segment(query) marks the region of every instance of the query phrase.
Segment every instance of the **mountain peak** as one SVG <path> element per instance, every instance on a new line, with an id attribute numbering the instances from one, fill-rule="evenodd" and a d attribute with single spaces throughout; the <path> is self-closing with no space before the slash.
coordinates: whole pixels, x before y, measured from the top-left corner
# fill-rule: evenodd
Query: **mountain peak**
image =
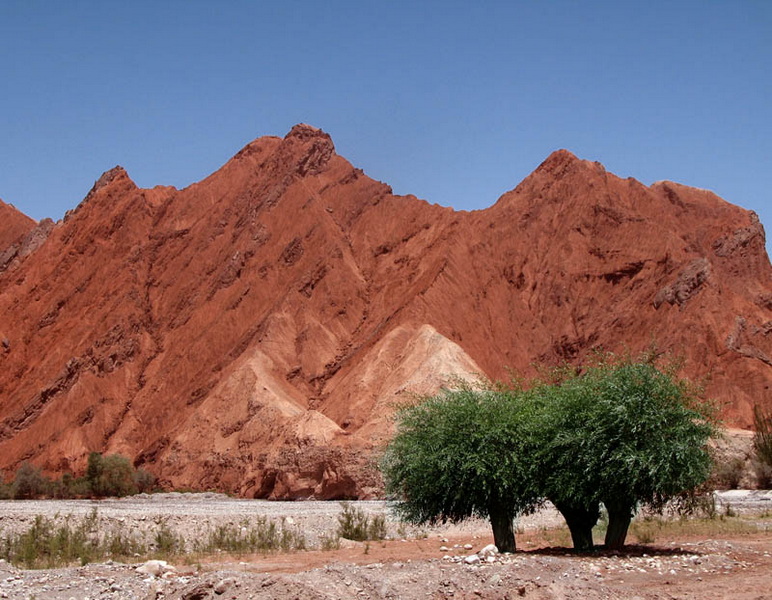
<path id="1" fill-rule="evenodd" d="M 601 163 L 597 162 L 593 162 L 581 159 L 567 149 L 559 149 L 554 151 L 540 164 L 534 173 L 548 173 L 559 178 L 574 169 L 583 168 L 599 172 L 605 172 L 605 169 Z"/>
<path id="2" fill-rule="evenodd" d="M 365 497 L 379 490 L 369 467 L 370 454 L 391 432 L 390 409 L 415 393 L 430 393 L 454 375 L 477 371 L 492 380 L 507 377 L 508 367 L 528 377 L 534 364 L 581 364 L 597 350 L 631 353 L 655 345 L 684 359 L 685 376 L 713 374 L 705 393 L 724 403 L 732 425 L 749 426 L 754 402 L 772 408 L 772 397 L 764 387 L 772 376 L 772 274 L 759 224 L 745 211 L 686 189 L 650 189 L 632 179 L 621 179 L 564 149 L 552 153 L 534 173 L 492 209 L 466 213 L 395 195 L 337 155 L 327 133 L 302 123 L 284 135 L 258 138 L 213 175 L 184 189 L 138 190 L 120 166 L 100 176 L 78 217 L 56 226 L 37 250 L 19 259 L 27 246 L 11 239 L 11 266 L 0 275 L 0 337 L 9 339 L 0 356 L 0 470 L 13 469 L 27 459 L 53 473 L 84 469 L 90 451 L 123 452 L 169 487 L 197 486 L 257 497 Z"/>
<path id="3" fill-rule="evenodd" d="M 10 244 L 27 233 L 35 227 L 36 222 L 24 214 L 11 204 L 7 204 L 0 199 L 0 254 Z"/>
<path id="4" fill-rule="evenodd" d="M 305 123 L 300 123 L 293 126 L 290 131 L 286 135 L 284 139 L 298 138 L 302 140 L 306 140 L 314 138 L 321 138 L 331 140 L 330 136 L 321 129 Z"/>
<path id="5" fill-rule="evenodd" d="M 130 184 L 131 187 L 136 187 L 126 171 L 122 166 L 118 165 L 104 172 L 94 184 L 86 197 L 87 198 L 92 196 L 102 189 L 115 183 L 121 182 Z"/>

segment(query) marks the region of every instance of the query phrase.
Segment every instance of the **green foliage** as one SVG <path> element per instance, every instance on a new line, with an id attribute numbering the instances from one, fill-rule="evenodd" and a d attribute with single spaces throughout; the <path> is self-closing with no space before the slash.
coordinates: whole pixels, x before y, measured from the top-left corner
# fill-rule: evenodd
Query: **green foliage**
<path id="1" fill-rule="evenodd" d="M 740 485 L 745 467 L 745 461 L 739 457 L 734 457 L 716 463 L 711 477 L 711 481 L 718 489 L 737 489 Z"/>
<path id="2" fill-rule="evenodd" d="M 140 468 L 134 474 L 134 482 L 138 493 L 148 493 L 153 491 L 156 481 L 155 477 L 151 473 L 144 469 Z"/>
<path id="3" fill-rule="evenodd" d="M 98 529 L 98 515 L 93 511 L 78 521 L 72 522 L 69 517 L 57 524 L 54 520 L 37 515 L 32 525 L 26 530 L 14 535 L 7 535 L 0 539 L 0 555 L 9 562 L 29 568 L 53 568 L 76 563 L 83 564 L 108 558 L 125 560 L 145 552 L 144 546 L 139 540 L 117 528 L 105 534 Z"/>
<path id="4" fill-rule="evenodd" d="M 711 407 L 698 401 L 698 389 L 675 376 L 675 367 L 659 369 L 648 354 L 637 361 L 605 357 L 581 371 L 569 366 L 545 372 L 534 382 L 515 381 L 513 386 L 489 385 L 487 389 L 462 388 L 422 400 L 397 412 L 397 433 L 387 448 L 381 464 L 388 492 L 398 500 L 396 510 L 408 522 L 458 521 L 472 515 L 491 518 L 497 546 L 516 515 L 533 509 L 544 497 L 552 500 L 567 520 L 575 548 L 592 549 L 592 529 L 599 519 L 601 502 L 609 514 L 606 545 L 618 548 L 624 541 L 632 516 L 640 503 L 658 510 L 668 501 L 702 484 L 710 474 L 711 458 L 706 442 L 716 434 Z"/>
<path id="5" fill-rule="evenodd" d="M 18 470 L 13 481 L 9 483 L 0 482 L 0 498 L 14 498 L 25 499 L 46 497 L 53 498 L 64 498 L 122 496 L 152 491 L 155 484 L 154 476 L 143 469 L 135 470 L 127 458 L 118 454 L 103 456 L 96 451 L 89 454 L 86 472 L 82 478 L 76 478 L 70 473 L 64 473 L 59 480 L 51 480 L 44 476 L 39 468 L 25 461 Z"/>
<path id="6" fill-rule="evenodd" d="M 100 489 L 101 485 L 100 481 L 103 469 L 102 464 L 102 455 L 98 452 L 91 452 L 88 457 L 87 468 L 85 478 L 89 488 L 93 494 L 100 495 Z"/>
<path id="7" fill-rule="evenodd" d="M 15 499 L 28 499 L 40 497 L 45 494 L 49 486 L 49 481 L 42 475 L 41 470 L 30 463 L 25 461 L 18 470 L 11 488 L 11 496 Z"/>
<path id="8" fill-rule="evenodd" d="M 756 484 L 759 489 L 772 489 L 772 465 L 771 465 L 762 461 L 755 456 L 752 462 L 752 466 L 756 479 Z"/>
<path id="9" fill-rule="evenodd" d="M 609 360 L 589 367 L 584 373 L 567 377 L 558 384 L 537 386 L 533 391 L 540 405 L 541 426 L 538 430 L 540 439 L 537 461 L 541 466 L 541 490 L 558 505 L 562 503 L 593 510 L 601 501 L 609 511 L 610 522 L 606 540 L 607 545 L 617 547 L 622 544 L 632 515 L 639 503 L 661 508 L 666 501 L 703 483 L 710 476 L 711 458 L 706 443 L 716 432 L 709 407 L 698 402 L 695 389 L 687 382 L 677 379 L 672 371 L 660 370 L 650 362 L 617 361 Z"/>
<path id="10" fill-rule="evenodd" d="M 352 507 L 349 503 L 343 502 L 341 505 L 343 509 L 338 518 L 338 529 L 337 533 L 338 537 L 356 541 L 379 540 L 385 539 L 387 533 L 384 515 L 377 515 L 369 516 L 361 509 Z"/>
<path id="11" fill-rule="evenodd" d="M 118 454 L 103 456 L 101 466 L 102 467 L 99 482 L 99 495 L 120 497 L 137 493 L 137 487 L 135 483 L 135 472 L 133 467 L 127 458 Z"/>
<path id="12" fill-rule="evenodd" d="M 202 554 L 228 552 L 237 554 L 280 551 L 289 552 L 307 549 L 304 534 L 296 528 L 287 526 L 283 520 L 279 523 L 261 516 L 252 523 L 245 521 L 239 525 L 225 524 L 204 532 L 197 532 L 195 539 L 186 539 L 164 520 L 146 537 L 118 522 L 108 526 L 94 510 L 83 517 L 46 518 L 38 515 L 28 528 L 18 533 L 9 533 L 0 537 L 0 557 L 16 565 L 28 568 L 52 568 L 98 561 L 113 560 L 137 562 L 151 558 L 169 558 L 182 556 L 189 550 Z M 339 537 L 330 537 L 328 549 L 340 545 Z"/>
<path id="13" fill-rule="evenodd" d="M 252 523 L 245 521 L 238 525 L 230 523 L 217 526 L 201 541 L 194 545 L 195 550 L 202 553 L 225 552 L 240 554 L 260 552 L 270 552 L 281 550 L 286 552 L 302 550 L 306 549 L 306 538 L 298 529 L 287 526 L 283 521 L 279 524 L 275 521 L 263 517 L 259 517 Z"/>
<path id="14" fill-rule="evenodd" d="M 542 431 L 541 458 L 546 470 L 546 490 L 577 500 L 594 499 L 624 499 L 633 505 L 638 502 L 659 505 L 684 490 L 694 488 L 706 480 L 710 473 L 711 460 L 706 443 L 716 433 L 709 416 L 697 402 L 689 385 L 648 363 L 612 362 L 591 367 L 584 374 L 572 378 L 557 386 L 542 387 L 545 427 Z"/>
<path id="15" fill-rule="evenodd" d="M 118 454 L 103 456 L 95 451 L 89 454 L 86 478 L 91 494 L 97 497 L 115 496 L 119 497 L 137 493 L 136 475 L 133 467 L 127 458 Z"/>
<path id="16" fill-rule="evenodd" d="M 508 396 L 494 391 L 463 387 L 457 390 L 447 390 L 397 411 L 397 432 L 386 450 L 381 463 L 388 494 L 397 500 L 396 509 L 404 520 L 417 524 L 452 521 L 456 522 L 474 515 L 491 518 L 495 541 L 501 551 L 514 551 L 513 519 L 517 514 L 531 511 L 537 503 L 539 495 L 536 489 L 528 429 L 533 420 L 528 404 L 515 402 Z"/>
<path id="17" fill-rule="evenodd" d="M 341 545 L 341 538 L 337 533 L 333 534 L 324 533 L 320 538 L 319 545 L 321 549 L 327 551 L 336 550 L 340 549 Z"/>
<path id="18" fill-rule="evenodd" d="M 185 551 L 185 541 L 183 537 L 172 530 L 168 525 L 167 520 L 162 520 L 155 532 L 153 542 L 154 547 L 157 555 L 166 557 L 184 553 Z"/>

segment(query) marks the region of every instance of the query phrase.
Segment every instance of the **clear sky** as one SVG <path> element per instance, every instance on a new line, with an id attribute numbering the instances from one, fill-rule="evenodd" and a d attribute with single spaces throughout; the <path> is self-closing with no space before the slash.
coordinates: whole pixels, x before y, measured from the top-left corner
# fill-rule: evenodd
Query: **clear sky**
<path id="1" fill-rule="evenodd" d="M 254 137 L 285 134 L 295 123 L 306 122 L 330 132 L 340 154 L 399 193 L 466 210 L 486 207 L 528 175 L 553 149 L 567 148 L 582 158 L 599 161 L 617 175 L 634 177 L 647 184 L 662 178 L 713 190 L 728 201 L 756 211 L 772 236 L 772 0 L 605 2 L 580 1 L 327 1 L 65 1 L 3 0 L 0 4 L 0 197 L 34 218 L 58 218 L 79 203 L 102 172 L 120 163 L 142 188 L 162 184 L 183 187 L 210 174 Z"/>

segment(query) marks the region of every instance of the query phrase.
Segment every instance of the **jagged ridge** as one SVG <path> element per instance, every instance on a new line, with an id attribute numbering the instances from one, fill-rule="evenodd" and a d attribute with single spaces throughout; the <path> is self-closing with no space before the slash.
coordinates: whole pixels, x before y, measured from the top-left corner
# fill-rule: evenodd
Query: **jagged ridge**
<path id="1" fill-rule="evenodd" d="M 394 194 L 337 155 L 328 134 L 299 124 L 286 136 L 255 139 L 210 177 L 185 189 L 139 189 L 119 166 L 103 175 L 78 208 L 36 238 L 45 239 L 0 275 L 0 311 L 4 344 L 0 351 L 0 467 L 12 468 L 29 458 L 53 471 L 83 468 L 88 451 L 124 452 L 174 486 L 216 488 L 256 497 L 345 497 L 374 495 L 380 488 L 370 455 L 390 432 L 388 416 L 395 400 L 434 390 L 451 376 L 505 377 L 507 366 L 527 373 L 534 362 L 580 361 L 596 348 L 637 351 L 653 343 L 684 356 L 688 376 L 709 376 L 708 393 L 723 401 L 732 424 L 748 426 L 753 402 L 769 403 L 772 309 L 771 272 L 759 219 L 707 192 L 666 182 L 647 187 L 632 179 L 622 180 L 564 150 L 555 152 L 531 175 L 488 210 L 463 213 Z"/>

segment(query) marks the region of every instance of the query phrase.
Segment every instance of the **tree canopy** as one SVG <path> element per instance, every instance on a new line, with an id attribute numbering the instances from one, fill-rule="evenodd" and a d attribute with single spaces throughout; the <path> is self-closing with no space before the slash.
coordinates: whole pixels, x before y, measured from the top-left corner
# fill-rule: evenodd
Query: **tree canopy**
<path id="1" fill-rule="evenodd" d="M 631 518 L 640 503 L 659 508 L 666 501 L 703 483 L 710 474 L 711 458 L 706 443 L 716 433 L 708 410 L 698 401 L 694 386 L 676 377 L 673 371 L 658 369 L 651 361 L 607 360 L 585 368 L 581 373 L 565 369 L 549 380 L 507 388 L 445 390 L 397 412 L 397 433 L 386 450 L 382 463 L 388 493 L 398 499 L 397 510 L 409 522 L 457 521 L 473 515 L 491 518 L 495 542 L 501 551 L 514 550 L 513 517 L 531 510 L 544 498 L 551 500 L 566 519 L 576 549 L 592 549 L 592 528 L 597 524 L 601 502 L 610 514 L 605 546 L 619 549 L 624 543 Z"/>
<path id="2" fill-rule="evenodd" d="M 494 542 L 501 551 L 515 551 L 513 520 L 516 515 L 534 509 L 539 497 L 530 457 L 533 451 L 526 447 L 532 437 L 525 432 L 534 422 L 529 405 L 513 403 L 505 396 L 492 391 L 464 388 L 452 391 L 447 390 L 400 410 L 397 415 L 397 431 L 386 451 L 381 464 L 389 494 L 398 499 L 397 510 L 405 520 L 415 523 L 458 521 L 474 515 L 490 518 L 494 535 Z"/>
<path id="3" fill-rule="evenodd" d="M 540 403 L 536 461 L 542 465 L 540 489 L 563 513 L 571 529 L 573 541 L 585 549 L 602 501 L 609 514 L 609 524 L 605 541 L 607 548 L 618 548 L 623 545 L 631 519 L 638 505 L 645 504 L 657 507 L 680 493 L 701 485 L 710 475 L 711 459 L 706 443 L 715 433 L 708 406 L 699 402 L 693 385 L 648 362 L 621 361 L 601 363 L 556 384 L 537 386 L 532 392 Z"/>

